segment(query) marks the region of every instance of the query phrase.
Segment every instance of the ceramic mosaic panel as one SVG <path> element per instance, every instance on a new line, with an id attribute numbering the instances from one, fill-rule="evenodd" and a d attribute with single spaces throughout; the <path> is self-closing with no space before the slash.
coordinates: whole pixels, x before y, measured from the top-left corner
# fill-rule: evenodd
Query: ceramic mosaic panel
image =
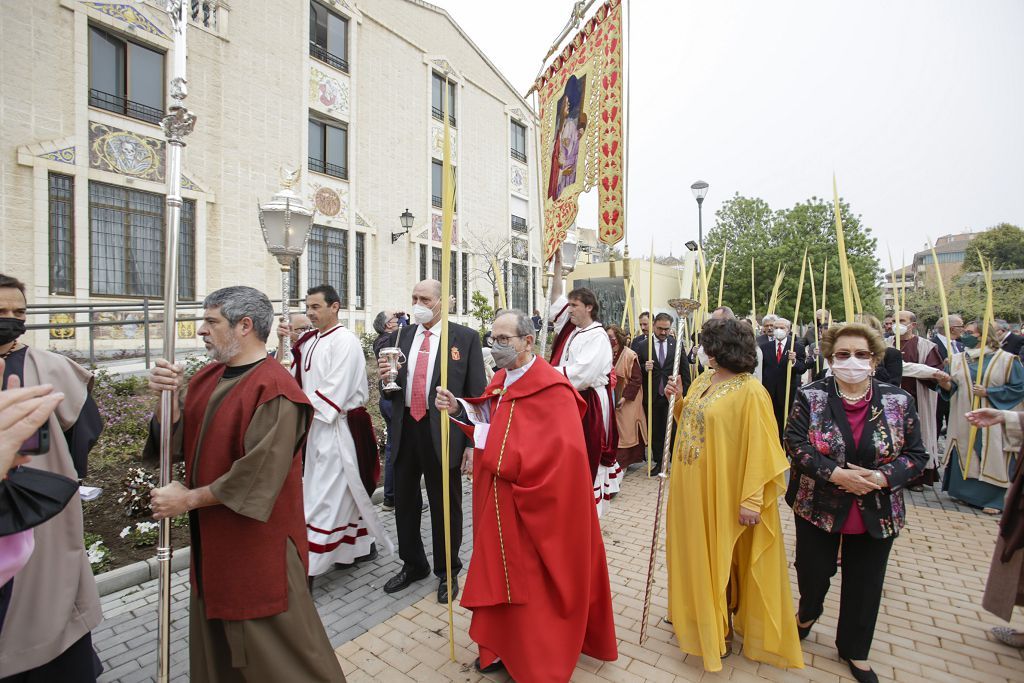
<path id="1" fill-rule="evenodd" d="M 90 142 L 90 166 L 97 169 L 140 178 L 157 182 L 165 182 L 165 145 L 164 141 L 91 121 L 89 134 Z"/>

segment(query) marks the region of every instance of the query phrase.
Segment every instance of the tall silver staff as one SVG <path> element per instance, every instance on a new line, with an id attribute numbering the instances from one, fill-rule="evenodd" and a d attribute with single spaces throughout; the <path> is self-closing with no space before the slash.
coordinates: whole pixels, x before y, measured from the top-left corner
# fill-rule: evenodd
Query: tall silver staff
<path id="1" fill-rule="evenodd" d="M 660 533 L 661 518 L 665 483 L 668 479 L 672 459 L 671 448 L 671 440 L 673 425 L 673 414 L 675 395 L 669 397 L 665 436 L 663 447 L 663 463 L 662 470 L 659 474 L 658 492 L 648 571 L 643 608 L 639 642 L 641 646 L 645 641 L 654 579 L 654 569 Z M 668 304 L 677 312 L 677 341 L 673 365 L 673 376 L 678 375 L 684 343 L 685 318 L 702 305 L 697 300 L 681 298 L 668 300 Z"/>
<path id="2" fill-rule="evenodd" d="M 182 202 L 181 193 L 181 162 L 185 136 L 192 132 L 197 118 L 183 105 L 187 95 L 186 66 L 186 30 L 188 19 L 188 6 L 183 0 L 167 0 L 166 9 L 173 33 L 173 57 L 170 86 L 171 102 L 168 115 L 162 119 L 162 126 L 167 142 L 167 181 L 164 271 L 164 306 L 163 357 L 173 363 L 175 359 L 177 279 L 177 256 Z M 168 683 L 170 676 L 170 635 L 171 559 L 170 518 L 160 519 L 157 558 L 159 570 L 157 682 Z M 161 394 L 160 413 L 160 452 L 159 487 L 165 487 L 171 483 L 172 392 L 166 391 Z"/>

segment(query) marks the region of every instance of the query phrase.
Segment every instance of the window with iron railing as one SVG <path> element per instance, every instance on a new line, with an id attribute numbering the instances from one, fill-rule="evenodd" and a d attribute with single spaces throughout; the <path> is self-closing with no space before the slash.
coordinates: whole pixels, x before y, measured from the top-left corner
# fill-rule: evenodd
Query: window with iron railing
<path id="1" fill-rule="evenodd" d="M 89 105 L 150 123 L 159 124 L 164 115 L 164 53 L 124 39 L 95 27 L 90 27 L 89 40 Z"/>
<path id="2" fill-rule="evenodd" d="M 446 81 L 445 77 L 433 71 L 432 76 L 432 115 L 436 120 L 443 121 L 444 113 L 443 109 L 444 105 L 443 95 L 445 88 Z M 448 79 L 447 83 L 448 95 L 448 106 L 449 122 L 452 127 L 456 126 L 456 84 Z"/>
<path id="3" fill-rule="evenodd" d="M 335 68 L 348 73 L 349 65 L 347 57 L 348 33 L 348 20 L 332 12 L 322 5 L 316 2 L 310 2 L 309 50 L 311 56 Z"/>
<path id="4" fill-rule="evenodd" d="M 49 293 L 54 294 L 70 295 L 74 294 L 74 180 L 72 176 L 55 173 L 48 173 L 49 196 Z"/>
<path id="5" fill-rule="evenodd" d="M 163 263 L 165 232 L 165 196 L 91 181 L 89 185 L 89 231 L 90 293 L 96 296 L 163 297 Z M 195 202 L 186 199 L 182 208 L 179 236 L 178 295 L 182 300 L 195 299 Z"/>
<path id="6" fill-rule="evenodd" d="M 348 282 L 348 231 L 319 225 L 314 225 L 310 233 L 308 248 L 308 263 L 309 283 L 311 287 L 326 284 L 333 286 L 338 292 L 342 308 L 348 308 L 349 293 Z"/>
<path id="7" fill-rule="evenodd" d="M 428 279 L 427 264 L 427 246 L 421 244 L 419 247 L 419 279 L 420 281 Z"/>
<path id="8" fill-rule="evenodd" d="M 523 163 L 527 162 L 526 145 L 526 127 L 515 121 L 511 121 L 511 157 Z"/>
<path id="9" fill-rule="evenodd" d="M 355 282 L 355 308 L 362 310 L 365 306 L 365 285 L 366 281 L 365 264 L 365 234 L 361 233 L 355 233 L 355 259 L 356 263 Z"/>
<path id="10" fill-rule="evenodd" d="M 341 126 L 331 124 L 315 119 L 309 119 L 308 160 L 308 168 L 313 171 L 348 180 L 347 161 L 347 129 Z"/>
<path id="11" fill-rule="evenodd" d="M 528 228 L 526 219 L 518 216 L 512 215 L 511 218 L 511 227 L 513 231 L 525 233 L 528 232 Z"/>
<path id="12" fill-rule="evenodd" d="M 216 32 L 218 28 L 218 0 L 190 0 L 190 21 L 198 25 Z"/>
<path id="13" fill-rule="evenodd" d="M 439 281 L 441 280 L 442 264 L 442 251 L 440 247 L 432 247 L 431 254 L 432 278 Z"/>
<path id="14" fill-rule="evenodd" d="M 463 315 L 468 314 L 469 310 L 469 255 L 464 252 L 461 254 L 462 278 L 461 280 L 462 310 Z"/>

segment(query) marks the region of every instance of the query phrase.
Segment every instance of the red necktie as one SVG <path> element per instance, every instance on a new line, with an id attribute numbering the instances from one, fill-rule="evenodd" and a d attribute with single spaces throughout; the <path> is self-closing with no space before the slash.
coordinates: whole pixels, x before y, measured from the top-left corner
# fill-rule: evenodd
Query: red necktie
<path id="1" fill-rule="evenodd" d="M 783 354 L 783 342 L 779 340 L 777 350 L 777 363 L 781 363 L 781 359 Z"/>
<path id="2" fill-rule="evenodd" d="M 410 414 L 415 421 L 419 421 L 427 414 L 426 390 L 427 368 L 429 362 L 430 344 L 430 331 L 425 329 L 414 373 L 410 409 Z"/>

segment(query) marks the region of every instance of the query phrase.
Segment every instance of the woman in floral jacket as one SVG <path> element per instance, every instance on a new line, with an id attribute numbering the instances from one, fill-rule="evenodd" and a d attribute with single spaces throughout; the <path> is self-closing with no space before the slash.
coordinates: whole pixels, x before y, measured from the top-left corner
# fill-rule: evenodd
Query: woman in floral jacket
<path id="1" fill-rule="evenodd" d="M 857 681 L 878 681 L 867 661 L 882 593 L 888 557 L 895 537 L 904 525 L 905 512 L 902 488 L 922 472 L 929 459 L 921 440 L 920 424 L 911 396 L 901 389 L 878 381 L 872 376 L 886 349 L 880 335 L 865 324 L 847 323 L 828 329 L 819 342 L 834 376 L 803 386 L 797 394 L 785 433 L 785 444 L 793 469 L 785 498 L 796 514 L 796 565 L 800 595 L 797 619 L 801 639 L 806 637 L 822 612 L 831 577 L 836 573 L 838 552 L 842 543 L 843 575 L 836 643 L 840 658 L 846 662 Z"/>

